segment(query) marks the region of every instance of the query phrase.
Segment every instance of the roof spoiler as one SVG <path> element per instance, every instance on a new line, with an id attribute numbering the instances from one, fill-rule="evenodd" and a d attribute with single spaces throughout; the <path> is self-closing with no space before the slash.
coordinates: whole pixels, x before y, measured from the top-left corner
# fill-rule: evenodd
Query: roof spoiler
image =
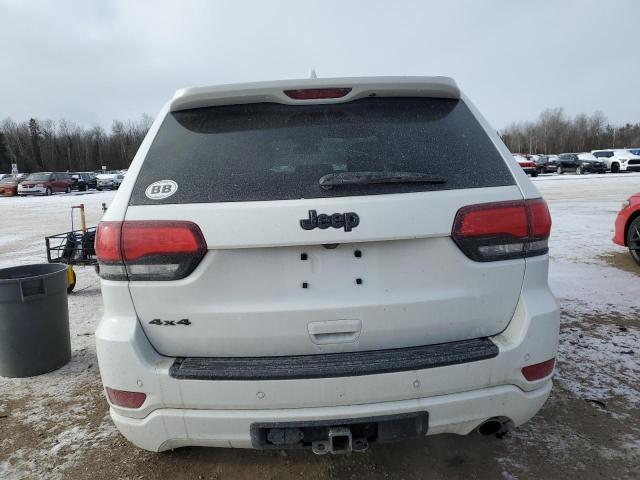
<path id="1" fill-rule="evenodd" d="M 448 77 L 435 76 L 433 77 L 362 77 L 340 78 L 315 78 L 292 80 L 233 84 L 203 87 L 195 87 L 183 89 L 176 92 L 169 105 L 169 111 L 175 111 L 214 106 L 256 103 L 305 104 L 320 103 L 343 103 L 366 97 L 427 97 L 453 99 L 460 99 L 461 93 L 455 81 Z M 350 89 L 347 94 L 338 98 L 306 99 L 295 99 L 285 94 L 284 90 L 304 90 L 307 89 Z"/>

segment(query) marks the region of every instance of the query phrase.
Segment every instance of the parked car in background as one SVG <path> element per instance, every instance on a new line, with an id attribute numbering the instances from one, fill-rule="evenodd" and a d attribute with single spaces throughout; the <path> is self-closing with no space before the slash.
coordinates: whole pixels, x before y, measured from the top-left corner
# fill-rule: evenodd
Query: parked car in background
<path id="1" fill-rule="evenodd" d="M 513 154 L 513 158 L 517 161 L 520 167 L 529 175 L 533 177 L 538 177 L 538 171 L 535 163 L 527 158 L 527 157 L 521 154 Z"/>
<path id="2" fill-rule="evenodd" d="M 544 173 L 551 173 L 556 172 L 558 163 L 557 164 L 558 155 L 534 155 L 529 158 L 534 161 L 537 170 L 539 174 Z"/>
<path id="3" fill-rule="evenodd" d="M 526 156 L 528 160 L 533 162 L 535 166 L 538 173 L 543 173 L 541 167 L 542 165 L 545 161 L 545 155 L 535 154 L 533 155 L 528 155 Z"/>
<path id="4" fill-rule="evenodd" d="M 615 231 L 613 239 L 614 243 L 628 248 L 631 255 L 635 262 L 640 266 L 640 191 L 625 201 L 615 221 Z"/>
<path id="5" fill-rule="evenodd" d="M 72 188 L 81 191 L 85 191 L 88 189 L 97 189 L 97 180 L 96 175 L 92 172 L 77 172 L 71 174 L 72 179 L 74 183 L 73 184 Z"/>
<path id="6" fill-rule="evenodd" d="M 631 153 L 630 157 L 625 155 L 626 159 L 626 167 L 627 165 L 626 171 L 636 171 L 634 172 L 640 171 L 640 149 L 626 149 L 625 151 Z"/>
<path id="7" fill-rule="evenodd" d="M 562 174 L 566 172 L 575 172 L 576 174 L 593 173 L 605 173 L 607 168 L 605 162 L 595 157 L 589 153 L 564 153 L 559 155 L 557 171 L 558 174 Z"/>
<path id="8" fill-rule="evenodd" d="M 550 155 L 547 155 L 547 162 L 546 169 L 547 173 L 549 173 L 556 172 L 559 162 L 559 156 L 554 154 Z"/>
<path id="9" fill-rule="evenodd" d="M 606 163 L 607 169 L 614 173 L 625 171 L 640 171 L 640 154 L 635 154 L 627 149 L 605 149 L 603 150 L 593 150 L 591 153 L 596 157 L 600 159 Z"/>
<path id="10" fill-rule="evenodd" d="M 13 196 L 17 195 L 18 190 L 18 186 L 23 179 L 27 175 L 23 174 L 11 174 L 3 176 L 0 180 L 0 196 Z"/>
<path id="11" fill-rule="evenodd" d="M 70 193 L 73 182 L 68 172 L 40 172 L 30 174 L 18 185 L 18 195 L 27 195 L 31 194 L 48 195 L 58 192 Z"/>
<path id="12" fill-rule="evenodd" d="M 115 190 L 119 188 L 124 178 L 123 174 L 116 173 L 114 174 L 103 174 L 97 175 L 97 190 L 105 190 L 103 189 Z"/>
<path id="13" fill-rule="evenodd" d="M 547 284 L 550 213 L 534 184 L 519 171 L 500 139 L 450 79 L 441 76 L 294 80 L 181 90 L 165 107 L 136 156 L 128 177 L 98 227 L 95 241 L 105 312 L 95 334 L 101 376 L 114 423 L 131 443 L 155 452 L 190 445 L 267 449 L 308 448 L 319 454 L 364 451 L 371 442 L 438 434 L 501 433 L 507 424 L 519 425 L 535 415 L 551 391 L 559 329 L 559 308 Z M 425 162 L 424 138 L 438 155 Z"/>

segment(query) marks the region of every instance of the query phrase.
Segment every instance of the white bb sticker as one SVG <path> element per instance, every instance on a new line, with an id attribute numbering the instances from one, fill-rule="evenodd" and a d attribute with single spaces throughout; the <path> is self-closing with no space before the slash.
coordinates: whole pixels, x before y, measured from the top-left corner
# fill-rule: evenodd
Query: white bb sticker
<path id="1" fill-rule="evenodd" d="M 146 188 L 145 193 L 146 197 L 153 200 L 159 200 L 167 198 L 176 193 L 178 189 L 178 185 L 175 181 L 166 179 L 168 180 L 163 180 L 157 181 L 151 184 Z"/>

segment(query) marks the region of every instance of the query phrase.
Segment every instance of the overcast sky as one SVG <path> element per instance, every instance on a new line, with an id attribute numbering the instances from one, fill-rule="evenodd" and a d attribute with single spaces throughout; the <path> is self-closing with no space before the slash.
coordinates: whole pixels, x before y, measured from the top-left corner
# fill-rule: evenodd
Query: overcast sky
<path id="1" fill-rule="evenodd" d="M 446 75 L 454 77 L 496 129 L 515 121 L 534 119 L 544 108 L 562 106 L 570 114 L 602 110 L 614 124 L 640 121 L 640 0 L 468 1 L 282 1 L 54 1 L 0 0 L 0 119 L 9 116 L 17 120 L 64 117 L 86 126 L 96 122 L 109 127 L 113 118 L 134 119 L 144 112 L 154 115 L 178 87 L 274 79 L 306 77 L 313 66 L 321 77 L 371 75 Z"/>

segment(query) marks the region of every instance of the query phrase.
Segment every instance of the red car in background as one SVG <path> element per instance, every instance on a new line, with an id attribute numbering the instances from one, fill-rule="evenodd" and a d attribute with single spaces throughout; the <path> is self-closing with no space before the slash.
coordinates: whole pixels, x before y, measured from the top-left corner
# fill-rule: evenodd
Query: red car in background
<path id="1" fill-rule="evenodd" d="M 532 177 L 538 177 L 538 171 L 535 163 L 525 156 L 521 154 L 513 154 L 514 159 L 518 162 L 519 166 L 529 175 Z"/>
<path id="2" fill-rule="evenodd" d="M 0 196 L 13 196 L 17 195 L 18 186 L 21 182 L 26 176 L 25 174 L 10 174 L 0 179 Z"/>
<path id="3" fill-rule="evenodd" d="M 622 208 L 619 212 L 615 222 L 615 231 L 613 240 L 617 245 L 628 247 L 632 257 L 639 266 L 640 264 L 640 191 L 625 201 Z"/>
<path id="4" fill-rule="evenodd" d="M 70 193 L 73 181 L 69 173 L 65 172 L 40 172 L 31 174 L 19 184 L 17 192 L 19 196 L 31 194 L 50 195 L 57 192 L 63 192 Z"/>

